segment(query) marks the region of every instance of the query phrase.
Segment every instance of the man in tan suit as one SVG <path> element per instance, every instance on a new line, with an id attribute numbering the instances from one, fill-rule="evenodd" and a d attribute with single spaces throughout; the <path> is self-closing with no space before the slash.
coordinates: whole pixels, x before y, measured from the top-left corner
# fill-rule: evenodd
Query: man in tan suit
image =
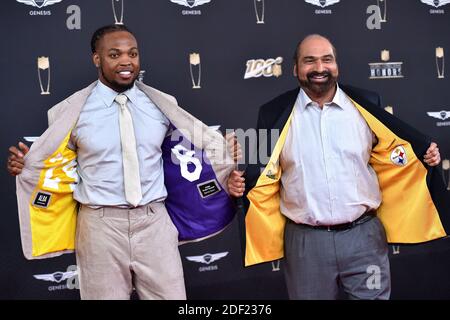
<path id="1" fill-rule="evenodd" d="M 49 110 L 49 128 L 30 149 L 23 143 L 9 149 L 8 172 L 17 176 L 19 209 L 23 250 L 28 259 L 46 258 L 75 250 L 79 271 L 81 299 L 129 299 L 133 286 L 141 299 L 186 299 L 182 265 L 178 249 L 179 233 L 166 209 L 168 192 L 164 175 L 166 166 L 163 162 L 164 143 L 173 126 L 180 128 L 201 128 L 205 138 L 194 137 L 191 144 L 207 153 L 212 141 L 220 142 L 224 138 L 178 107 L 175 98 L 136 81 L 140 68 L 138 44 L 135 37 L 125 26 L 111 25 L 98 29 L 92 36 L 91 44 L 93 61 L 98 71 L 99 81 L 80 91 Z M 217 184 L 225 185 L 225 178 L 231 172 L 232 164 L 213 167 Z M 223 188 L 214 194 L 224 201 L 230 200 Z M 42 212 L 58 214 L 53 220 L 47 221 Z M 229 215 L 217 224 L 223 227 L 233 218 Z M 216 225 L 208 230 L 202 237 L 218 232 Z M 48 169 L 52 164 L 63 161 L 60 168 Z M 37 194 L 33 204 L 27 202 Z M 46 229 L 52 223 L 51 233 Z M 79 213 L 74 212 L 79 203 Z M 33 170 L 42 165 L 41 171 Z M 66 235 L 73 233 L 73 238 Z M 194 211 L 185 209 L 189 213 Z"/>

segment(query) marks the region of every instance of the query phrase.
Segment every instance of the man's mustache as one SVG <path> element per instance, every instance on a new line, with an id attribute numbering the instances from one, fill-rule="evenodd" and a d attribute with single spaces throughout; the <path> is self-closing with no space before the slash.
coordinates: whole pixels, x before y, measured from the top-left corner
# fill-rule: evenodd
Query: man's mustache
<path id="1" fill-rule="evenodd" d="M 326 76 L 330 78 L 331 78 L 331 72 L 327 71 L 322 72 L 318 73 L 320 72 L 313 72 L 315 71 L 311 72 L 307 74 L 307 78 L 309 79 L 316 76 Z"/>

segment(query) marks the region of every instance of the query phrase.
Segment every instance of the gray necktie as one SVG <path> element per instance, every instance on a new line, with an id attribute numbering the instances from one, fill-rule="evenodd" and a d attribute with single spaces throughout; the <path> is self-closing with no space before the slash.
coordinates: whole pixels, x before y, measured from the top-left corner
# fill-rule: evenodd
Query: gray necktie
<path id="1" fill-rule="evenodd" d="M 120 105 L 119 116 L 120 133 L 123 163 L 124 182 L 125 196 L 127 201 L 135 207 L 137 206 L 142 198 L 140 175 L 139 174 L 139 165 L 137 153 L 136 142 L 131 114 L 127 106 L 127 96 L 123 94 L 116 95 L 115 101 Z"/>

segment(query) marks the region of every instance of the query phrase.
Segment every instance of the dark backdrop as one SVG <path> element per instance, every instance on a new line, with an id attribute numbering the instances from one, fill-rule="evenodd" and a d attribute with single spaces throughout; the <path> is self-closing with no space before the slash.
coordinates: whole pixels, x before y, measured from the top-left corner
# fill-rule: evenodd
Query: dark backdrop
<path id="1" fill-rule="evenodd" d="M 329 37 L 337 47 L 341 82 L 376 91 L 383 96 L 385 105 L 393 106 L 394 114 L 435 139 L 439 144 L 443 158 L 450 158 L 449 123 L 445 112 L 439 119 L 428 116 L 427 112 L 450 111 L 450 74 L 444 78 L 438 78 L 435 49 L 442 46 L 444 53 L 450 52 L 450 5 L 434 7 L 417 0 L 383 0 L 387 4 L 386 19 L 379 29 L 369 29 L 366 24 L 371 15 L 366 12 L 368 6 L 377 5 L 377 0 L 342 0 L 338 3 L 324 7 L 307 3 L 303 0 L 265 0 L 264 24 L 257 24 L 253 0 L 214 0 L 191 8 L 166 0 L 125 0 L 123 20 L 135 33 L 139 41 L 144 82 L 177 97 L 180 105 L 209 125 L 219 125 L 223 128 L 254 128 L 259 105 L 297 85 L 292 73 L 292 55 L 298 41 L 309 33 L 320 33 Z M 36 0 L 33 6 L 9 0 L 2 1 L 0 15 L 2 39 L 0 58 L 0 86 L 2 102 L 2 113 L 0 129 L 0 168 L 6 167 L 7 148 L 28 136 L 39 136 L 47 127 L 46 111 L 53 105 L 96 79 L 96 71 L 91 61 L 89 41 L 93 31 L 103 25 L 115 23 L 111 0 L 66 0 L 40 8 L 43 0 Z M 285 299 L 287 295 L 283 279 L 283 264 L 266 264 L 246 269 L 242 267 L 237 221 L 224 232 L 206 241 L 181 246 L 188 297 L 192 299 L 239 299 L 244 298 Z M 15 192 L 15 181 L 2 169 L 0 173 L 1 202 L 0 257 L 0 298 L 15 299 L 78 299 L 78 291 L 67 288 L 66 281 L 42 281 L 33 276 L 65 271 L 75 263 L 74 255 L 70 255 L 39 261 L 25 261 L 21 249 Z M 442 239 L 425 244 L 410 246 L 391 247 L 392 298 L 450 298 L 450 240 Z M 282 75 L 244 79 L 247 61 L 253 59 L 267 59 L 283 57 Z M 403 78 L 370 80 L 369 63 L 381 62 L 381 50 L 390 50 L 390 62 L 402 62 Z M 38 78 L 37 57 L 48 57 L 50 64 L 50 95 L 42 95 Z M 189 59 L 189 53 L 199 53 L 201 60 L 201 89 L 192 89 Z M 208 263 L 191 262 L 187 257 L 228 252 L 226 256 Z M 41 70 L 44 89 L 47 83 L 47 70 Z M 193 68 L 195 78 L 198 66 Z M 120 9 L 115 12 L 120 19 Z"/>

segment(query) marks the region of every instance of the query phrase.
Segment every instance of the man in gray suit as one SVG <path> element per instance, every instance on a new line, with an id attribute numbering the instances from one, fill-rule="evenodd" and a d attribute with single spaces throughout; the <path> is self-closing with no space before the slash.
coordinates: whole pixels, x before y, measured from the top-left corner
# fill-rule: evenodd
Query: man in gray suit
<path id="1" fill-rule="evenodd" d="M 393 163 L 389 158 L 389 144 L 377 143 L 376 129 L 382 141 L 392 141 L 387 138 L 388 130 L 381 130 L 369 125 L 357 107 L 358 103 L 378 114 L 388 124 L 392 117 L 381 109 L 379 94 L 337 83 L 338 69 L 335 48 L 328 39 L 319 35 L 310 35 L 303 39 L 296 47 L 294 73 L 301 87 L 278 96 L 260 108 L 258 120 L 258 129 L 279 129 L 286 133 L 283 139 L 282 150 L 267 166 L 249 165 L 245 172 L 245 183 L 242 172 L 234 171 L 227 184 L 232 195 L 240 197 L 246 192 L 246 201 L 250 203 L 246 218 L 246 266 L 281 258 L 284 254 L 285 262 L 285 276 L 290 299 L 337 299 L 340 287 L 350 299 L 389 299 L 391 289 L 387 239 L 384 227 L 376 213 L 380 206 L 382 197 L 378 179 L 383 175 L 369 164 L 374 146 L 378 147 L 378 160 L 389 170 L 403 169 L 403 163 Z M 436 166 L 441 161 L 437 144 L 426 141 L 424 149 L 423 162 L 429 166 Z M 414 208 L 419 218 L 417 224 L 435 220 L 434 210 L 427 216 L 425 210 Z M 417 160 L 417 170 L 424 176 L 420 183 L 424 183 L 427 169 Z M 396 233 L 412 234 L 405 226 Z M 270 142 L 260 141 L 260 145 L 270 146 Z M 439 220 L 436 224 L 437 234 L 441 229 Z M 406 203 L 405 195 L 398 202 Z M 372 274 L 376 281 L 370 282 Z"/>

